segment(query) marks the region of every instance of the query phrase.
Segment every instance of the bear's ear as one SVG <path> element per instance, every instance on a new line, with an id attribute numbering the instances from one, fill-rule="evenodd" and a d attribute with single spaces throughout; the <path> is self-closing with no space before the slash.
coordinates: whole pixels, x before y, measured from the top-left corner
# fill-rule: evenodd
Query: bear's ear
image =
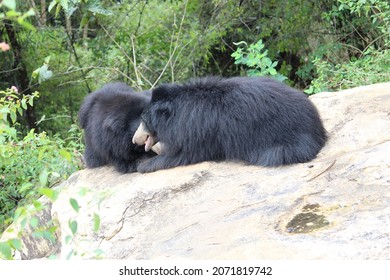
<path id="1" fill-rule="evenodd" d="M 172 91 L 172 86 L 168 84 L 164 84 L 160 86 L 154 89 L 153 88 L 151 102 L 155 102 L 161 100 L 165 100 L 169 99 Z"/>

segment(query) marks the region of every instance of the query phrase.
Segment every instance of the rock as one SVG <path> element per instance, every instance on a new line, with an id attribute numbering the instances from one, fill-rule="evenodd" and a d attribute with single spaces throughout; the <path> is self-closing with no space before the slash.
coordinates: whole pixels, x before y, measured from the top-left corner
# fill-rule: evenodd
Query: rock
<path id="1" fill-rule="evenodd" d="M 60 194 L 57 200 L 46 209 L 52 218 L 58 219 L 59 226 L 57 234 L 59 238 L 58 257 L 94 258 L 99 256 L 110 259 L 330 259 L 390 259 L 390 83 L 382 83 L 338 92 L 316 94 L 312 98 L 320 112 L 330 136 L 329 140 L 316 159 L 311 162 L 276 168 L 265 168 L 237 163 L 204 163 L 146 174 L 120 174 L 110 167 L 79 171 L 58 187 Z M 26 259 L 46 257 L 56 250 L 48 242 L 38 254 L 26 249 L 21 257 Z M 78 213 L 71 207 L 70 198 L 75 199 L 80 208 Z M 23 239 L 28 249 L 38 247 L 31 244 L 35 239 Z M 75 238 L 71 238 L 75 220 L 78 226 Z M 100 228 L 96 231 L 92 230 L 100 221 Z"/>

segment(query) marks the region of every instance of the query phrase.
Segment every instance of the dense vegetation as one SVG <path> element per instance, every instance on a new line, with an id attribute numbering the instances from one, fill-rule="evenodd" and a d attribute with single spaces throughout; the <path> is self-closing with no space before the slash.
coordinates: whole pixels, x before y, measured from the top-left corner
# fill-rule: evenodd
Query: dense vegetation
<path id="1" fill-rule="evenodd" d="M 11 222 L 15 208 L 23 202 L 35 199 L 40 189 L 57 183 L 82 166 L 81 155 L 83 149 L 80 132 L 77 126 L 77 111 L 84 96 L 109 81 L 124 81 L 138 90 L 151 88 L 163 82 L 181 81 L 194 76 L 215 75 L 272 75 L 310 94 L 325 90 L 335 90 L 390 80 L 390 55 L 389 51 L 390 15 L 389 3 L 385 0 L 291 0 L 287 1 L 231 0 L 64 0 L 0 0 L 0 233 Z"/>

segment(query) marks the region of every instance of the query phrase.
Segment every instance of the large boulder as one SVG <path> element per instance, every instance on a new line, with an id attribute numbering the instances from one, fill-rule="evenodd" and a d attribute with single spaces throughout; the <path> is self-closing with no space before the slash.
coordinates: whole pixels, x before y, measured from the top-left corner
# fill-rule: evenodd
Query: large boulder
<path id="1" fill-rule="evenodd" d="M 235 163 L 204 163 L 146 174 L 120 174 L 110 167 L 78 171 L 58 187 L 60 194 L 57 200 L 44 210 L 42 217 L 47 220 L 53 219 L 58 222 L 57 245 L 28 235 L 23 238 L 25 246 L 20 257 L 26 259 L 46 257 L 54 253 L 60 258 L 74 257 L 85 258 L 102 257 L 112 259 L 376 259 L 390 259 L 390 83 L 382 83 L 333 93 L 327 92 L 314 95 L 311 99 L 319 110 L 330 136 L 329 140 L 316 159 L 311 162 L 276 168 L 266 168 Z M 72 208 L 70 201 L 73 197 L 80 208 L 76 213 L 74 202 Z M 70 231 L 74 229 L 74 220 L 78 226 L 74 237 Z M 4 233 L 3 240 L 10 237 L 10 233 Z M 93 230 L 100 223 L 100 228 Z"/>

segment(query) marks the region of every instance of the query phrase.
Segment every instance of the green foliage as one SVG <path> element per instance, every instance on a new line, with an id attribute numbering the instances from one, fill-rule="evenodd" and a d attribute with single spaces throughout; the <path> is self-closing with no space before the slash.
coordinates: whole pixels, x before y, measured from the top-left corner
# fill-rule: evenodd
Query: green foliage
<path id="1" fill-rule="evenodd" d="M 114 16 L 102 17 L 98 21 L 105 31 L 89 42 L 90 47 L 99 47 L 94 53 L 94 58 L 104 65 L 110 65 L 119 70 L 112 75 L 125 77 L 129 84 L 138 89 L 150 88 L 162 82 L 173 82 L 177 80 L 183 80 L 193 76 L 197 65 L 200 61 L 209 57 L 209 48 L 221 34 L 219 22 L 214 25 L 202 24 L 201 14 L 203 7 L 198 1 L 176 1 L 172 2 L 153 0 L 149 1 L 141 1 L 136 4 L 130 1 L 125 2 L 112 8 L 113 15 L 127 15 L 122 17 Z M 158 16 L 155 15 L 158 10 Z"/>
<path id="2" fill-rule="evenodd" d="M 84 242 L 85 240 L 78 233 L 79 224 L 77 220 L 77 217 L 80 212 L 81 207 L 78 201 L 74 198 L 70 198 L 69 203 L 72 209 L 76 212 L 76 216 L 73 218 L 68 220 L 67 228 L 63 228 L 64 232 L 66 232 L 66 235 L 64 239 L 65 242 L 71 249 L 65 259 L 70 259 L 75 256 L 82 256 L 89 255 L 89 258 L 93 258 L 97 259 L 101 258 L 104 253 L 102 250 L 96 249 L 92 249 L 88 246 L 85 246 Z M 100 229 L 100 217 L 98 213 L 94 212 L 91 222 L 92 229 L 94 233 L 98 233 Z M 97 206 L 100 208 L 100 200 L 102 200 L 107 196 L 104 192 L 102 193 L 94 193 L 98 198 Z M 87 202 L 86 208 L 92 207 L 96 207 L 96 200 L 94 199 L 88 203 Z M 81 198 L 85 196 L 90 190 L 86 189 L 82 189 L 79 194 Z"/>
<path id="3" fill-rule="evenodd" d="M 93 218 L 93 230 L 95 233 L 99 231 L 100 227 L 101 220 L 99 215 L 96 213 L 94 213 Z"/>
<path id="4" fill-rule="evenodd" d="M 78 224 L 76 220 L 69 220 L 68 223 L 70 229 L 73 236 L 76 235 L 78 226 Z"/>
<path id="5" fill-rule="evenodd" d="M 70 203 L 73 209 L 78 213 L 80 208 L 80 207 L 76 199 L 72 198 L 70 199 Z"/>
<path id="6" fill-rule="evenodd" d="M 26 19 L 29 17 L 33 16 L 35 14 L 33 10 L 34 9 L 29 9 L 28 11 L 24 13 L 16 11 L 16 0 L 4 0 L 0 2 L 0 20 L 6 19 L 9 20 L 15 21 L 25 28 L 27 29 L 34 30 L 34 26 L 29 23 Z M 2 12 L 4 8 L 5 12 Z"/>
<path id="7" fill-rule="evenodd" d="M 109 15 L 113 14 L 109 10 L 105 9 L 101 6 L 100 2 L 96 0 L 52 0 L 50 4 L 49 3 L 48 11 L 51 12 L 55 7 L 55 16 L 58 17 L 61 10 L 64 10 L 66 16 L 71 17 L 74 12 L 78 10 L 81 10 L 85 13 L 87 13 L 105 15 Z"/>
<path id="8" fill-rule="evenodd" d="M 32 107 L 39 96 L 37 92 L 30 95 L 19 94 L 15 86 L 0 92 L 0 234 L 12 222 L 14 223 L 6 231 L 16 237 L 0 243 L 0 258 L 13 259 L 13 251 L 22 249 L 22 236 L 28 232 L 34 237 L 47 239 L 53 243 L 57 241 L 56 232 L 57 228 L 56 221 L 46 221 L 45 225 L 41 225 L 38 216 L 45 207 L 37 198 L 42 194 L 54 202 L 57 198 L 60 191 L 52 189 L 52 186 L 65 179 L 81 166 L 80 152 L 83 148 L 80 129 L 72 123 L 65 136 L 61 139 L 56 133 L 51 136 L 44 132 L 36 133 L 32 130 L 26 133 L 19 121 L 22 119 L 28 106 Z M 47 32 L 35 32 L 33 26 L 25 19 L 34 14 L 31 9 L 24 13 L 15 11 L 17 1 L 5 0 L 0 3 L 0 24 L 3 24 L 2 20 L 11 20 L 17 22 L 29 30 L 25 31 L 18 31 L 16 38 L 23 47 L 24 62 L 31 75 L 32 79 L 29 86 L 33 86 L 32 82 L 37 80 L 39 84 L 46 84 L 53 81 L 55 71 L 64 69 L 64 62 L 67 56 L 63 53 L 64 47 L 63 42 L 57 38 L 64 38 L 63 30 L 54 29 Z M 53 1 L 63 5 L 67 2 L 79 5 L 88 12 L 97 14 L 105 12 L 97 9 L 99 1 Z M 0 41 L 6 59 L 12 60 L 12 55 L 8 55 L 9 45 L 1 40 Z M 69 223 L 70 230 L 73 236 L 77 233 L 77 221 L 72 219 Z M 94 212 L 93 222 L 94 230 L 98 231 L 100 224 L 100 217 Z M 71 199 L 70 202 L 73 209 L 78 213 L 80 207 L 76 199 Z M 38 124 L 43 124 L 50 120 L 43 114 Z M 9 65 L 6 60 L 1 60 L 0 66 Z M 58 80 L 53 83 L 53 88 L 57 91 L 58 85 Z M 49 70 L 49 61 L 55 67 Z M 0 74 L 7 74 L 7 70 L 0 72 Z M 19 2 L 23 8 L 25 3 Z M 44 60 L 43 66 L 38 65 Z M 66 72 L 72 69 L 66 67 Z M 47 58 L 41 60 L 42 56 Z M 72 110 L 77 109 L 71 106 Z M 54 131 L 59 131 L 57 127 Z M 57 109 L 52 108 L 58 113 Z M 3 39 L 2 33 L 0 39 Z"/>
<path id="9" fill-rule="evenodd" d="M 22 237 L 28 232 L 30 232 L 31 236 L 37 238 L 44 238 L 48 240 L 53 244 L 57 243 L 57 239 L 56 232 L 58 227 L 57 225 L 57 221 L 48 221 L 44 224 L 41 223 L 38 217 L 41 212 L 45 207 L 40 201 L 36 200 L 29 205 L 20 206 L 16 210 L 13 217 L 13 225 L 6 230 L 6 233 L 15 237 L 16 238 L 11 238 L 0 243 L 0 259 L 5 259 L 12 260 L 14 251 L 21 251 L 23 248 Z"/>
<path id="10" fill-rule="evenodd" d="M 344 28 L 352 27 L 352 32 L 360 32 L 359 36 L 364 36 L 367 38 L 358 38 L 363 40 L 366 49 L 373 44 L 378 48 L 388 47 L 390 42 L 390 5 L 388 1 L 380 0 L 337 0 L 337 4 L 333 5 L 331 10 L 323 13 L 323 18 L 334 24 L 338 21 L 342 23 L 348 21 L 348 25 Z M 348 42 L 354 43 L 352 40 Z M 367 22 L 368 19 L 370 23 Z"/>
<path id="11" fill-rule="evenodd" d="M 277 79 L 281 81 L 285 80 L 286 77 L 278 73 L 275 68 L 277 65 L 277 61 L 272 61 L 268 56 L 268 50 L 264 49 L 265 47 L 261 39 L 257 43 L 248 45 L 244 41 L 237 43 L 233 43 L 236 45 L 240 45 L 244 44 L 247 48 L 245 49 L 238 47 L 236 51 L 231 54 L 235 59 L 235 64 L 248 66 L 249 70 L 247 72 L 248 76 L 272 76 Z"/>
<path id="12" fill-rule="evenodd" d="M 32 78 L 38 80 L 38 83 L 41 83 L 45 81 L 50 79 L 52 77 L 53 73 L 52 71 L 48 70 L 49 66 L 50 58 L 50 56 L 49 56 L 45 58 L 45 61 L 43 65 L 32 72 Z"/>
<path id="13" fill-rule="evenodd" d="M 33 105 L 34 101 L 38 96 L 38 93 L 20 98 L 16 94 L 15 90 L 9 89 L 5 91 L 0 91 L 0 168 L 1 172 L 0 183 L 0 233 L 12 221 L 11 217 L 17 205 L 21 203 L 29 203 L 35 199 L 41 194 L 45 194 L 53 198 L 52 190 L 49 187 L 65 179 L 79 168 L 80 161 L 74 148 L 76 144 L 70 140 L 67 145 L 64 140 L 54 137 L 51 138 L 44 132 L 38 134 L 31 131 L 23 137 L 18 130 L 19 125 L 17 121 L 17 117 L 22 115 L 28 104 Z"/>
<path id="14" fill-rule="evenodd" d="M 16 1 L 14 0 L 2 0 L 4 1 L 0 2 L 0 8 L 3 5 L 9 9 L 11 10 L 15 10 L 16 8 Z"/>
<path id="15" fill-rule="evenodd" d="M 39 217 L 42 211 L 46 209 L 46 206 L 36 199 L 32 204 L 18 207 L 15 212 L 13 219 L 13 225 L 7 229 L 7 233 L 17 238 L 11 238 L 0 243 L 0 259 L 13 259 L 14 251 L 19 251 L 23 250 L 23 237 L 32 238 L 30 237 L 47 239 L 52 244 L 59 242 L 58 229 L 58 220 L 44 220 L 40 221 Z M 69 259 L 75 256 L 84 256 L 88 254 L 88 257 L 98 259 L 102 257 L 104 253 L 102 250 L 91 248 L 82 243 L 85 241 L 78 233 L 79 224 L 77 220 L 78 216 L 79 204 L 76 199 L 72 198 L 69 201 L 70 207 L 77 212 L 76 216 L 68 220 L 68 227 L 63 227 L 61 232 L 66 234 L 64 238 L 65 243 L 71 248 L 66 258 Z M 43 194 L 53 202 L 57 200 L 60 190 L 55 190 L 47 188 L 41 188 Z M 100 216 L 95 211 L 91 220 L 92 230 L 97 234 L 100 229 Z M 95 200 L 91 200 L 92 205 L 88 204 L 87 207 L 96 207 Z M 99 199 L 104 199 L 104 195 Z M 84 192 L 81 196 L 85 196 Z"/>
<path id="16" fill-rule="evenodd" d="M 73 127 L 77 120 L 77 112 L 81 102 L 88 91 L 83 83 L 82 70 L 76 64 L 75 60 L 70 57 L 67 51 L 67 45 L 61 40 L 66 38 L 64 32 L 64 28 L 49 28 L 49 27 L 33 34 L 28 31 L 19 31 L 19 37 L 25 47 L 24 52 L 24 62 L 31 76 L 31 85 L 40 91 L 40 99 L 34 107 L 37 113 L 38 121 L 38 126 L 42 131 L 46 131 L 50 137 L 56 134 L 61 138 L 66 140 L 69 136 L 73 137 L 77 134 L 81 135 L 81 131 L 76 131 Z M 95 79 L 100 82 L 93 83 L 94 87 L 99 87 L 105 82 L 100 75 L 94 75 L 92 66 L 90 72 L 85 72 L 88 80 Z M 87 50 L 77 47 L 80 51 L 80 57 L 81 63 L 88 64 L 91 56 Z M 68 131 L 71 128 L 73 132 L 69 135 Z"/>
<path id="17" fill-rule="evenodd" d="M 330 62 L 316 58 L 313 62 L 317 71 L 317 78 L 313 80 L 310 87 L 304 92 L 311 94 L 323 91 L 328 91 L 345 89 L 358 86 L 372 84 L 382 82 L 388 82 L 390 78 L 389 70 L 390 60 L 390 50 L 385 50 L 383 51 L 371 51 L 366 53 L 363 57 L 349 61 L 349 62 L 334 64 Z"/>
<path id="18" fill-rule="evenodd" d="M 309 88 L 305 92 L 310 94 L 322 91 L 346 89 L 351 87 L 389 81 L 390 74 L 389 70 L 390 60 L 390 53 L 389 49 L 390 41 L 390 6 L 388 1 L 378 0 L 337 0 L 330 11 L 323 13 L 323 18 L 333 25 L 340 25 L 339 30 L 347 32 L 350 34 L 358 33 L 358 37 L 346 37 L 340 40 L 345 43 L 324 44 L 326 45 L 317 48 L 312 57 L 312 62 L 316 72 L 316 78 L 312 82 Z M 301 74 L 305 74 L 302 70 Z"/>
<path id="19" fill-rule="evenodd" d="M 52 0 L 48 8 L 48 12 L 52 12 L 55 7 L 55 16 L 58 17 L 62 9 L 65 13 L 66 17 L 70 18 L 77 10 L 82 14 L 82 18 L 80 22 L 80 27 L 83 27 L 87 25 L 91 19 L 98 15 L 112 15 L 112 11 L 103 8 L 99 1 L 95 0 Z"/>

